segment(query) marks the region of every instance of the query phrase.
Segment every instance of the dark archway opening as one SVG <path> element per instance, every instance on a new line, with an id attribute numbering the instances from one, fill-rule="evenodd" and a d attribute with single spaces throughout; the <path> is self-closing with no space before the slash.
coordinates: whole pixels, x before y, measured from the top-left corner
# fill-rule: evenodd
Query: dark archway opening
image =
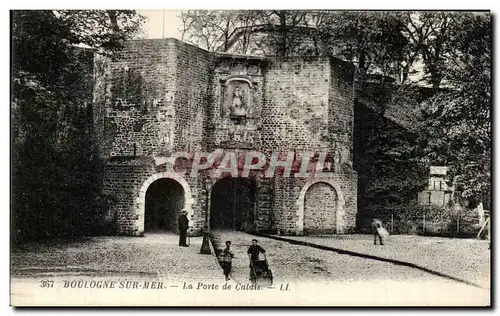
<path id="1" fill-rule="evenodd" d="M 224 178 L 215 183 L 212 189 L 211 197 L 210 220 L 210 229 L 226 229 L 242 231 L 250 231 L 254 224 L 255 202 L 256 189 L 255 182 L 247 178 Z"/>
<path id="2" fill-rule="evenodd" d="M 181 211 L 184 206 L 185 198 L 185 193 L 183 187 L 176 181 L 172 179 L 165 178 L 154 181 L 147 190 L 145 201 L 145 232 L 157 232 L 168 231 L 178 233 L 177 217 L 179 216 Z"/>

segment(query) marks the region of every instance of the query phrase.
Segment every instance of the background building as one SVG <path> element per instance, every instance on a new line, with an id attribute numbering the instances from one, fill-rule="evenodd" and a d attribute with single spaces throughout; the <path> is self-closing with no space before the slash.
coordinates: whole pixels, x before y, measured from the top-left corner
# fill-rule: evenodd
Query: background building
<path id="1" fill-rule="evenodd" d="M 447 175 L 448 167 L 444 166 L 431 166 L 430 168 L 428 185 L 425 191 L 420 192 L 418 196 L 418 200 L 421 205 L 428 205 L 439 206 L 444 207 L 448 205 L 452 200 L 454 188 L 452 181 L 446 177 Z"/>

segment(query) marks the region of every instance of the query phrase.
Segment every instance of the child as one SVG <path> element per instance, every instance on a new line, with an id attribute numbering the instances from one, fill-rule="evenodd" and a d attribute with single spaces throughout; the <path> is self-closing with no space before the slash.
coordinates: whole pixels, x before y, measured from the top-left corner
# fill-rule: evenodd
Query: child
<path id="1" fill-rule="evenodd" d="M 226 241 L 226 248 L 223 250 L 222 255 L 221 265 L 222 265 L 224 276 L 225 274 L 226 281 L 229 280 L 229 275 L 231 271 L 232 265 L 232 259 L 234 256 L 233 252 L 230 250 L 231 242 L 232 241 Z"/>

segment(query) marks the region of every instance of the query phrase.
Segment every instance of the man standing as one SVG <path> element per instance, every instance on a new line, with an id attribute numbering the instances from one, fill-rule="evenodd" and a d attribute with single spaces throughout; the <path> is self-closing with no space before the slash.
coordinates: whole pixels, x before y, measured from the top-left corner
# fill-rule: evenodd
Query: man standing
<path id="1" fill-rule="evenodd" d="M 187 231 L 189 227 L 189 221 L 187 217 L 187 211 L 183 209 L 181 212 L 181 214 L 178 219 L 178 225 L 180 234 L 179 239 L 179 246 L 184 247 L 188 247 L 187 242 L 186 244 Z"/>

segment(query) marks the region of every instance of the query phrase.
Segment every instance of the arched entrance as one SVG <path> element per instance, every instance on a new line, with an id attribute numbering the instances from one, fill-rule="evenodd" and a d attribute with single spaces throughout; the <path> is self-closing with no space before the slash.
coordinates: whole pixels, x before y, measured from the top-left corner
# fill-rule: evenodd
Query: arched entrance
<path id="1" fill-rule="evenodd" d="M 211 195 L 210 216 L 210 229 L 224 229 L 248 231 L 253 226 L 254 222 L 255 204 L 256 186 L 253 180 L 246 178 L 228 178 L 221 179 L 214 184 Z"/>
<path id="2" fill-rule="evenodd" d="M 145 206 L 144 229 L 145 232 L 159 232 L 166 231 L 178 233 L 178 229 L 177 218 L 184 206 L 185 202 L 185 193 L 183 188 L 180 183 L 175 180 L 168 178 L 161 178 L 151 183 L 146 192 L 145 197 Z"/>
<path id="3" fill-rule="evenodd" d="M 182 187 L 184 191 L 184 206 L 183 208 L 187 210 L 188 214 L 188 218 L 192 222 L 193 216 L 192 204 L 194 203 L 194 199 L 192 197 L 191 190 L 189 185 L 185 179 L 174 174 L 166 172 L 160 172 L 152 175 L 146 179 L 139 190 L 139 192 L 135 202 L 136 215 L 135 218 L 135 226 L 134 235 L 139 236 L 144 236 L 145 220 L 145 215 L 146 193 L 152 183 L 158 180 L 167 178 L 175 181 L 179 183 Z"/>

